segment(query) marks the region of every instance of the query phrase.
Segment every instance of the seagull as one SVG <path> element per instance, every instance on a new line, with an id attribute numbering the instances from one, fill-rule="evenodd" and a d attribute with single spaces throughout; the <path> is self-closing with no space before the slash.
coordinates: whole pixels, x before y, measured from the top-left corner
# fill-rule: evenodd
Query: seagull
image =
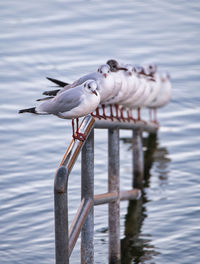
<path id="1" fill-rule="evenodd" d="M 66 90 L 73 88 L 83 83 L 87 80 L 95 80 L 98 84 L 98 88 L 97 88 L 101 95 L 101 98 L 107 97 L 110 92 L 109 89 L 108 83 L 110 80 L 111 79 L 106 77 L 110 77 L 109 74 L 110 70 L 109 66 L 105 64 L 106 65 L 101 65 L 96 72 L 93 72 L 83 76 L 78 79 L 71 84 L 69 84 L 59 80 L 47 77 L 47 79 L 57 84 L 62 88 L 58 90 L 55 90 L 56 94 L 61 93 Z M 55 91 L 46 91 L 42 93 L 45 95 L 55 95 L 50 93 Z M 107 84 L 105 85 L 104 81 L 107 81 Z M 108 87 L 105 88 L 103 87 L 107 85 Z"/>
<path id="2" fill-rule="evenodd" d="M 170 101 L 172 94 L 172 88 L 170 80 L 170 76 L 168 73 L 164 73 L 160 75 L 160 88 L 159 92 L 156 97 L 148 106 L 148 108 L 151 110 L 149 111 L 154 110 L 154 118 L 153 122 L 158 123 L 157 120 L 156 113 L 157 115 L 157 108 L 163 107 L 165 105 Z"/>
<path id="3" fill-rule="evenodd" d="M 121 66 L 120 65 L 116 60 L 112 59 L 109 60 L 105 63 L 110 66 L 111 73 L 112 72 L 116 72 L 120 70 L 125 70 L 126 72 L 127 69 L 125 67 Z"/>
<path id="4" fill-rule="evenodd" d="M 97 82 L 93 80 L 88 80 L 81 84 L 77 86 L 72 89 L 66 90 L 58 94 L 54 97 L 49 99 L 35 107 L 19 110 L 19 113 L 24 113 L 26 112 L 35 114 L 46 115 L 51 114 L 55 115 L 60 118 L 67 119 L 72 119 L 72 124 L 73 138 L 81 141 L 85 141 L 85 134 L 78 132 L 78 118 L 89 114 L 95 110 L 98 106 L 100 102 L 100 96 L 98 90 L 97 91 L 98 86 Z M 74 119 L 76 119 L 77 125 L 77 129 L 75 134 L 74 123 Z"/>
<path id="5" fill-rule="evenodd" d="M 119 99 L 119 105 L 123 105 L 122 106 L 120 110 L 122 120 L 125 120 L 123 112 L 124 110 L 124 102 L 125 102 L 130 99 L 135 92 L 136 92 L 137 88 L 137 86 L 135 80 L 136 76 L 135 75 L 134 66 L 131 64 L 125 64 L 124 66 L 126 69 L 127 70 L 123 72 L 124 76 L 124 77 L 126 81 L 127 86 L 125 92 L 124 90 L 124 95 L 120 101 Z M 128 109 L 127 111 L 128 121 L 135 119 L 131 116 L 133 115 L 130 116 L 130 113 Z"/>
<path id="6" fill-rule="evenodd" d="M 147 81 L 143 76 L 144 75 L 139 75 L 136 73 L 133 74 L 134 80 L 134 86 L 135 92 L 132 93 L 132 95 L 130 95 L 128 99 L 124 100 L 121 102 L 124 107 L 128 107 L 129 109 L 127 113 L 128 117 L 128 120 L 132 120 L 134 121 L 136 120 L 132 117 L 131 110 L 133 109 L 137 109 L 138 115 L 137 121 L 141 121 L 140 109 L 143 107 L 144 107 L 144 103 L 145 103 L 150 93 L 150 89 L 149 85 Z"/>
<path id="7" fill-rule="evenodd" d="M 153 64 L 149 64 L 144 66 L 145 73 L 146 75 L 154 77 L 154 76 L 157 72 L 157 65 L 152 63 Z"/>
<path id="8" fill-rule="evenodd" d="M 110 70 L 112 75 L 114 79 L 114 88 L 112 92 L 112 96 L 111 97 L 106 99 L 104 102 L 105 105 L 110 105 L 111 119 L 113 119 L 114 115 L 113 117 L 112 104 L 116 105 L 115 106 L 116 112 L 116 118 L 120 120 L 118 113 L 119 106 L 118 103 L 122 98 L 127 91 L 128 93 L 128 88 L 126 79 L 123 73 L 125 72 L 123 71 L 127 71 L 126 67 L 121 66 L 116 60 L 112 59 L 111 59 L 106 62 L 110 67 Z"/>
<path id="9" fill-rule="evenodd" d="M 112 96 L 113 91 L 114 87 L 114 81 L 113 77 L 110 73 L 110 69 L 109 65 L 105 64 L 99 66 L 98 70 L 95 72 L 90 73 L 81 77 L 75 81 L 71 84 L 69 84 L 63 87 L 62 85 L 64 82 L 55 79 L 49 78 L 48 79 L 53 82 L 59 84 L 60 81 L 62 89 L 58 89 L 53 91 L 47 91 L 42 94 L 47 95 L 52 95 L 59 94 L 65 91 L 66 90 L 73 88 L 83 83 L 87 80 L 95 80 L 97 83 L 98 87 L 97 89 L 99 93 L 101 98 L 100 103 L 104 102 L 104 100 Z M 96 112 L 96 117 L 101 118 L 100 113 L 99 115 L 99 110 L 97 107 Z M 105 107 L 106 106 L 102 105 L 103 111 L 103 116 L 105 119 Z"/>
<path id="10" fill-rule="evenodd" d="M 149 85 L 150 91 L 150 93 L 148 97 L 144 103 L 144 106 L 148 108 L 157 97 L 159 93 L 161 85 L 161 83 L 160 76 L 158 74 L 154 74 L 154 78 L 153 79 L 151 78 L 146 78 Z M 149 120 L 152 121 L 152 115 L 151 117 L 152 112 L 150 108 L 149 111 Z"/>

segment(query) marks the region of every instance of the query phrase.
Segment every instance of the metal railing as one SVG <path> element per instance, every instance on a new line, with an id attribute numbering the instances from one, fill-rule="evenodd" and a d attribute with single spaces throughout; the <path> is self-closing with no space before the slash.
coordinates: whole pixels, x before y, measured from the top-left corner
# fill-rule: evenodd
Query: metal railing
<path id="1" fill-rule="evenodd" d="M 93 243 L 94 231 L 94 206 L 97 205 L 108 203 L 109 207 L 108 215 L 109 243 L 109 263 L 120 263 L 120 200 L 125 200 L 136 199 L 140 197 L 143 180 L 143 161 L 142 138 L 142 131 L 154 132 L 158 129 L 155 124 L 139 122 L 125 122 L 101 120 L 96 120 L 90 115 L 84 118 L 80 126 L 80 131 L 86 136 L 86 140 L 83 142 L 76 140 L 72 140 L 64 156 L 56 173 L 54 186 L 55 214 L 55 237 L 56 259 L 56 264 L 68 264 L 70 256 L 81 231 L 81 264 L 85 263 L 90 264 L 94 263 L 94 247 Z M 94 195 L 94 129 L 102 129 L 108 129 L 108 192 L 102 194 Z M 119 129 L 128 129 L 133 131 L 133 189 L 126 191 L 120 191 L 119 158 Z M 69 228 L 68 227 L 68 181 L 69 175 L 81 150 L 82 150 L 81 171 L 81 202 L 79 207 Z"/>

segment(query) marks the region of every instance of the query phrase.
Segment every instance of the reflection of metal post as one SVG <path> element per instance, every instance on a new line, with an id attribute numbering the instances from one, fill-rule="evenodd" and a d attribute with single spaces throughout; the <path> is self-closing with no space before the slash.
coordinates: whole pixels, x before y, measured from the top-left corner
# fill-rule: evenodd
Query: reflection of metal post
<path id="1" fill-rule="evenodd" d="M 69 262 L 69 254 L 68 247 L 69 243 L 68 238 L 68 210 L 67 193 L 67 189 L 68 175 L 67 170 L 65 167 L 61 166 L 58 170 L 55 177 L 54 190 L 54 194 L 55 210 L 54 208 L 55 214 L 55 236 L 56 258 L 56 264 L 68 264 Z"/>
<path id="2" fill-rule="evenodd" d="M 120 206 L 119 185 L 120 181 L 119 180 L 119 130 L 117 129 L 109 129 L 108 132 L 108 155 L 109 159 L 108 170 L 108 191 L 110 192 L 114 192 L 118 195 L 118 199 L 114 202 L 109 203 L 109 264 L 116 264 L 120 263 Z"/>
<path id="3" fill-rule="evenodd" d="M 88 138 L 82 150 L 82 168 L 81 172 L 82 176 L 81 190 L 82 194 L 82 199 L 89 200 L 93 203 L 94 191 L 94 131 L 93 129 L 88 137 Z M 94 247 L 93 243 L 94 229 L 94 215 L 93 204 L 92 207 L 88 215 L 82 228 L 81 239 L 81 263 L 84 264 L 90 264 L 94 263 Z"/>
<path id="4" fill-rule="evenodd" d="M 133 130 L 133 188 L 136 188 L 141 189 L 143 186 L 144 168 L 144 160 L 142 144 L 142 132 L 139 130 Z"/>

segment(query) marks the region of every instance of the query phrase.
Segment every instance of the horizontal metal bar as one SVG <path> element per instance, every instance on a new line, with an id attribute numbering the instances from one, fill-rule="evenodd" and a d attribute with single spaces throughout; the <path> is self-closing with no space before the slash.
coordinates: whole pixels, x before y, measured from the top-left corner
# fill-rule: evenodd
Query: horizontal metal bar
<path id="1" fill-rule="evenodd" d="M 152 123 L 145 123 L 141 121 L 137 121 L 135 124 L 133 121 L 128 122 L 128 121 L 123 122 L 117 121 L 115 118 L 114 121 L 108 120 L 99 120 L 95 119 L 90 115 L 89 115 L 85 117 L 84 118 L 80 126 L 79 131 L 84 134 L 87 138 L 91 131 L 94 126 L 94 128 L 103 129 L 110 129 L 110 128 L 114 129 L 116 128 L 123 129 L 142 130 L 150 132 L 155 132 L 158 130 L 158 126 L 156 124 Z M 59 166 L 66 166 L 68 170 L 69 174 L 71 170 L 83 146 L 86 141 L 82 142 L 82 141 L 72 139 L 72 140 Z"/>
<path id="2" fill-rule="evenodd" d="M 82 227 L 88 214 L 89 213 L 93 203 L 91 199 L 89 200 L 87 200 L 83 199 L 79 207 L 75 216 L 69 229 L 69 256 L 70 256 L 72 252 L 77 240 L 80 233 Z"/>
<path id="3" fill-rule="evenodd" d="M 72 252 L 79 235 L 82 227 L 87 216 L 92 206 L 92 200 L 88 200 L 86 202 L 85 199 L 82 199 L 81 203 L 71 224 L 69 230 L 69 256 L 70 256 Z M 109 192 L 111 193 L 106 193 L 95 195 L 94 196 L 94 205 L 98 205 L 116 201 L 118 198 L 117 192 Z M 121 191 L 120 194 L 120 200 L 125 200 L 138 199 L 140 196 L 141 191 L 137 189 L 134 189 L 126 191 Z"/>
<path id="4" fill-rule="evenodd" d="M 94 196 L 94 205 L 98 205 L 107 203 L 116 201 L 118 197 L 118 196 L 117 192 L 108 192 L 110 193 L 106 193 L 95 195 Z"/>
<path id="5" fill-rule="evenodd" d="M 128 200 L 136 200 L 140 198 L 141 194 L 141 190 L 137 189 L 130 189 L 132 190 L 122 191 L 120 193 L 120 199 L 121 201 Z"/>
<path id="6" fill-rule="evenodd" d="M 110 193 L 106 193 L 95 195 L 94 196 L 94 205 L 99 205 L 116 201 L 118 199 L 118 195 L 117 192 L 108 192 Z M 120 193 L 120 200 L 131 200 L 138 199 L 140 197 L 141 193 L 142 192 L 138 189 L 130 189 L 132 190 L 122 191 Z"/>
<path id="7" fill-rule="evenodd" d="M 150 132 L 156 132 L 158 129 L 158 125 L 157 125 L 153 123 L 147 122 L 149 123 L 144 123 L 143 121 L 139 121 L 133 122 L 134 121 L 127 122 L 129 121 L 122 122 L 115 120 L 114 121 L 108 120 L 95 120 L 94 128 L 101 129 L 113 129 L 117 128 L 122 129 L 142 130 Z"/>
<path id="8" fill-rule="evenodd" d="M 84 142 L 77 140 L 72 139 L 72 140 L 67 150 L 64 155 L 62 160 L 59 166 L 66 166 L 68 170 L 68 173 L 70 173 L 71 169 L 72 169 L 75 162 L 84 144 L 85 144 L 86 140 Z M 91 115 L 87 115 L 83 120 L 80 126 L 79 131 L 85 135 L 87 140 L 87 138 L 93 128 L 95 120 Z"/>

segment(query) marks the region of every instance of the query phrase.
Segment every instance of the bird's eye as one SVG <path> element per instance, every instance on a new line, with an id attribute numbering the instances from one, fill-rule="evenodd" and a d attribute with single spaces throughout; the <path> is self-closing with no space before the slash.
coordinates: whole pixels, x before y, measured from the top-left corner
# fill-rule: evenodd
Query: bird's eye
<path id="1" fill-rule="evenodd" d="M 102 70 L 100 70 L 100 73 L 102 73 Z"/>

